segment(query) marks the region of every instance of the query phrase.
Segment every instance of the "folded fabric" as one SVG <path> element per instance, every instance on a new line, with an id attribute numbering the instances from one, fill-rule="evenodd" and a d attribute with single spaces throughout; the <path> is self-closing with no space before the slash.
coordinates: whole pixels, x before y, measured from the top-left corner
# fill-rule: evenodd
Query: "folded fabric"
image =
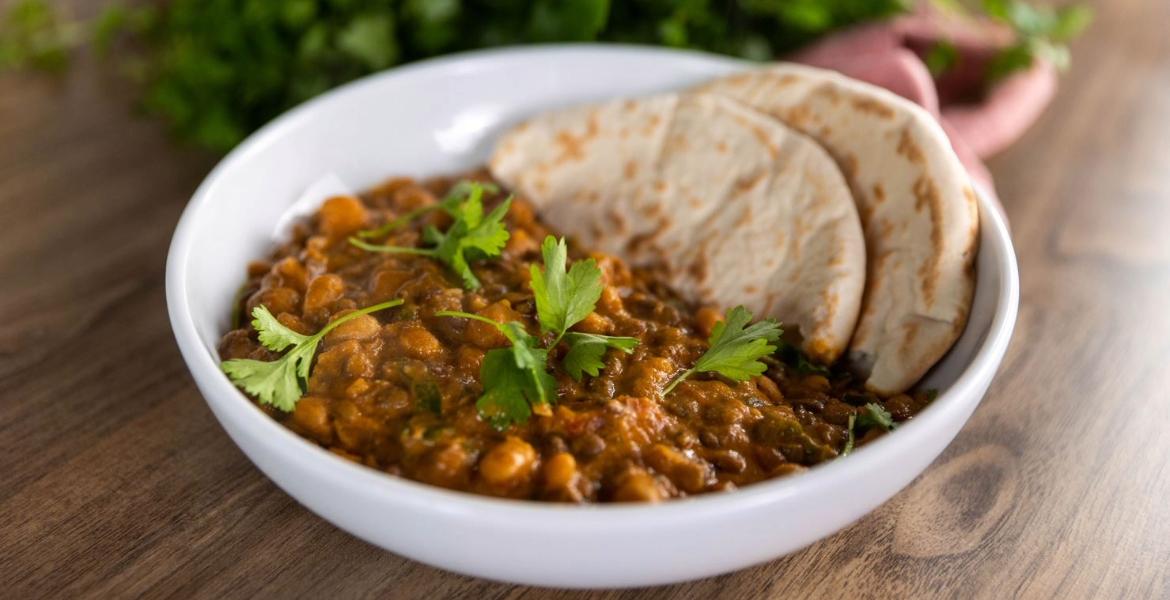
<path id="1" fill-rule="evenodd" d="M 1040 60 L 1029 69 L 1006 77 L 984 93 L 983 89 L 987 67 L 998 51 L 1012 43 L 1012 32 L 996 23 L 951 17 L 935 12 L 922 12 L 881 23 L 859 26 L 832 35 L 790 57 L 794 61 L 839 71 L 846 75 L 884 87 L 924 107 L 939 119 L 955 150 L 973 178 L 991 194 L 995 193 L 991 176 L 981 160 L 1004 149 L 1018 139 L 1042 113 L 1055 94 L 1057 78 L 1054 67 Z M 958 60 L 942 76 L 935 78 L 926 66 L 925 57 L 941 42 L 949 43 L 956 49 Z"/>

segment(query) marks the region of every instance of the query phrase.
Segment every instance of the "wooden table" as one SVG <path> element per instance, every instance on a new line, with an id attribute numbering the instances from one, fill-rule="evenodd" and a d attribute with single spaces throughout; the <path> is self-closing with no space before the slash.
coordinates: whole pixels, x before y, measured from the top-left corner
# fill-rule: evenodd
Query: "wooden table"
<path id="1" fill-rule="evenodd" d="M 224 596 L 575 597 L 579 595 L 507 586 L 441 572 L 368 546 L 307 512 L 260 474 L 223 433 L 195 389 L 175 348 L 165 312 L 163 265 L 172 228 L 193 189 L 212 164 L 210 157 L 175 149 L 155 123 L 129 115 L 130 90 L 84 58 L 65 80 L 11 76 L 0 78 L 0 519 L 0 597 Z M 739 573 L 667 588 L 608 593 L 612 597 L 744 598 L 749 597 L 1168 597 L 1170 591 L 1170 246 L 1170 4 L 1163 0 L 1101 0 L 1097 24 L 1075 49 L 1076 64 L 1054 106 L 1021 143 L 991 163 L 1013 225 L 1023 280 L 1020 320 L 1006 362 L 985 401 L 948 450 L 910 487 L 859 523 L 797 554 Z"/>

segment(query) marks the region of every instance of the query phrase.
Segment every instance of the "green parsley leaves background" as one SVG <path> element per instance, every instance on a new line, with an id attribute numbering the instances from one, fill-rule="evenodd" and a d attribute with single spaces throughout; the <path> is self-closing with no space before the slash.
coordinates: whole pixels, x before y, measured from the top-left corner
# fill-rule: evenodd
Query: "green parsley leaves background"
<path id="1" fill-rule="evenodd" d="M 73 19 L 46 0 L 14 0 L 0 17 L 0 71 L 26 68 L 59 71 L 67 67 L 72 50 L 90 42 L 102 53 L 109 51 L 141 82 L 141 105 L 167 122 L 181 140 L 217 151 L 227 151 L 251 132 L 290 107 L 349 80 L 402 63 L 451 52 L 513 44 L 562 41 L 610 41 L 699 49 L 760 60 L 771 59 L 841 27 L 888 18 L 911 10 L 915 0 L 189 0 L 172 0 L 130 8 L 115 1 L 92 20 Z M 1019 0 L 930 0 L 937 4 L 959 7 L 1007 24 L 1017 32 L 1019 41 L 996 59 L 990 79 L 1028 66 L 1037 55 L 1059 64 L 1068 60 L 1064 43 L 1082 30 L 1090 14 L 1083 8 L 1054 9 Z M 948 55 L 943 47 L 931 61 L 934 69 L 946 68 Z"/>

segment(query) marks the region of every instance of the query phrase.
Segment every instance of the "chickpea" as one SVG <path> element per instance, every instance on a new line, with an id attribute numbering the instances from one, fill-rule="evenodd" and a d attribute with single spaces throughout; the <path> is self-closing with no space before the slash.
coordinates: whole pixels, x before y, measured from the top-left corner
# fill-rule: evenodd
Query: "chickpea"
<path id="1" fill-rule="evenodd" d="M 559 490 L 570 487 L 574 484 L 578 476 L 576 460 L 572 455 L 566 452 L 561 452 L 552 456 L 543 466 L 542 473 L 545 488 L 550 491 Z"/>
<path id="2" fill-rule="evenodd" d="M 602 281 L 608 286 L 621 286 L 628 285 L 632 279 L 632 275 L 627 265 L 611 256 L 602 253 L 594 252 L 590 256 L 595 259 L 596 263 L 602 274 Z"/>
<path id="3" fill-rule="evenodd" d="M 369 285 L 369 290 L 374 299 L 381 301 L 396 297 L 401 286 L 414 275 L 412 272 L 401 269 L 386 267 L 388 268 L 381 268 L 372 275 Z"/>
<path id="4" fill-rule="evenodd" d="M 248 279 L 261 277 L 270 272 L 272 265 L 270 262 L 262 260 L 254 260 L 249 262 L 246 269 Z"/>
<path id="5" fill-rule="evenodd" d="M 358 198 L 351 196 L 335 196 L 327 200 L 322 206 L 318 213 L 320 229 L 326 235 L 333 238 L 343 237 L 365 227 L 368 220 L 368 214 L 363 204 Z"/>
<path id="6" fill-rule="evenodd" d="M 433 194 L 425 188 L 415 184 L 413 181 L 407 180 L 404 184 L 395 187 L 393 193 L 394 201 L 405 211 L 403 212 L 434 204 L 438 201 Z"/>
<path id="7" fill-rule="evenodd" d="M 469 320 L 465 332 L 465 337 L 467 341 L 483 349 L 488 349 L 506 346 L 509 342 L 494 326 L 474 320 Z M 477 314 L 491 320 L 502 323 L 519 320 L 521 316 L 515 312 L 507 300 L 500 300 L 477 312 Z"/>
<path id="8" fill-rule="evenodd" d="M 538 243 L 523 229 L 514 229 L 507 242 L 505 251 L 512 255 L 520 255 L 538 250 Z"/>
<path id="9" fill-rule="evenodd" d="M 807 467 L 794 463 L 783 463 L 773 469 L 770 474 L 771 477 L 779 477 L 786 476 L 803 472 L 807 470 Z"/>
<path id="10" fill-rule="evenodd" d="M 293 330 L 307 335 L 312 333 L 315 328 L 309 327 L 304 320 L 290 313 L 285 312 L 278 315 L 277 319 L 280 323 Z"/>
<path id="11" fill-rule="evenodd" d="M 816 374 L 805 376 L 803 381 L 804 385 L 813 390 L 819 392 L 824 392 L 828 391 L 830 384 L 827 378 L 822 375 Z"/>
<path id="12" fill-rule="evenodd" d="M 398 338 L 398 342 L 403 350 L 408 356 L 422 360 L 429 360 L 438 358 L 443 354 L 444 349 L 439 340 L 426 328 L 417 324 L 413 324 L 402 329 Z"/>
<path id="13" fill-rule="evenodd" d="M 355 399 L 369 391 L 371 385 L 367 379 L 360 377 L 353 381 L 345 390 L 345 397 L 352 400 Z"/>
<path id="14" fill-rule="evenodd" d="M 717 310 L 710 307 L 701 307 L 695 314 L 696 325 L 700 334 L 704 337 L 710 337 L 716 324 L 724 318 Z"/>
<path id="15" fill-rule="evenodd" d="M 721 450 L 710 453 L 710 458 L 715 465 L 719 470 L 735 474 L 741 473 L 746 469 L 747 465 L 745 457 L 735 450 Z"/>
<path id="16" fill-rule="evenodd" d="M 602 293 L 597 304 L 598 309 L 607 314 L 612 315 L 617 315 L 625 311 L 619 290 L 615 287 L 606 285 L 603 289 Z"/>
<path id="17" fill-rule="evenodd" d="M 614 322 L 606 317 L 600 315 L 596 312 L 591 312 L 581 321 L 573 326 L 573 330 L 587 333 L 600 334 L 604 335 L 612 332 L 614 328 Z"/>
<path id="18" fill-rule="evenodd" d="M 457 362 L 459 369 L 473 377 L 477 377 L 485 354 L 484 350 L 471 346 L 464 345 L 460 347 L 457 352 Z"/>
<path id="19" fill-rule="evenodd" d="M 302 398 L 297 402 L 291 418 L 296 427 L 302 430 L 320 443 L 327 444 L 331 442 L 333 437 L 332 423 L 328 411 L 326 400 L 312 396 L 307 396 Z"/>
<path id="20" fill-rule="evenodd" d="M 326 336 L 327 342 L 335 342 L 351 340 L 365 340 L 373 338 L 378 335 L 381 330 L 381 325 L 374 316 L 367 314 L 353 318 L 339 325 Z"/>
<path id="21" fill-rule="evenodd" d="M 484 481 L 495 487 L 515 487 L 524 483 L 531 475 L 537 456 L 535 449 L 527 442 L 515 436 L 508 436 L 505 440 L 488 451 L 481 460 L 479 464 L 479 472 Z"/>
<path id="22" fill-rule="evenodd" d="M 516 229 L 519 230 L 533 223 L 535 218 L 533 209 L 529 203 L 521 200 L 514 200 L 509 210 L 509 215 L 513 222 Z"/>
<path id="23" fill-rule="evenodd" d="M 633 395 L 648 398 L 658 397 L 660 390 L 666 386 L 677 369 L 670 360 L 660 357 L 651 357 L 632 366 L 630 373 L 632 377 L 631 388 Z"/>
<path id="24" fill-rule="evenodd" d="M 714 477 L 709 464 L 697 458 L 692 458 L 675 449 L 664 444 L 655 444 L 644 455 L 646 462 L 657 471 L 665 475 L 680 488 L 690 493 L 701 492 Z"/>
<path id="25" fill-rule="evenodd" d="M 330 273 L 320 275 L 312 279 L 308 284 L 303 305 L 303 314 L 307 317 L 326 308 L 343 295 L 345 286 L 341 277 L 335 274 Z"/>
<path id="26" fill-rule="evenodd" d="M 299 308 L 301 296 L 296 290 L 285 287 L 261 289 L 248 300 L 249 315 L 252 308 L 263 304 L 274 316 L 282 313 L 299 314 Z"/>
<path id="27" fill-rule="evenodd" d="M 455 442 L 441 444 L 427 453 L 427 460 L 421 461 L 417 477 L 423 482 L 439 486 L 453 488 L 466 487 L 470 476 L 471 458 L 461 443 Z"/>
<path id="28" fill-rule="evenodd" d="M 615 502 L 658 502 L 668 497 L 667 493 L 652 475 L 642 470 L 634 470 L 627 474 L 619 483 L 613 497 Z"/>
<path id="29" fill-rule="evenodd" d="M 346 419 L 338 418 L 335 423 L 335 429 L 340 446 L 348 451 L 360 454 L 367 448 L 379 429 L 377 422 L 369 417 L 357 415 Z"/>
<path id="30" fill-rule="evenodd" d="M 290 287 L 299 291 L 304 291 L 309 278 L 306 268 L 295 258 L 290 256 L 283 259 L 273 266 L 272 272 L 279 275 L 283 285 Z"/>
<path id="31" fill-rule="evenodd" d="M 778 386 L 771 378 L 764 376 L 759 376 L 754 379 L 756 386 L 766 397 L 774 403 L 778 403 L 782 402 L 784 398 L 782 393 Z"/>

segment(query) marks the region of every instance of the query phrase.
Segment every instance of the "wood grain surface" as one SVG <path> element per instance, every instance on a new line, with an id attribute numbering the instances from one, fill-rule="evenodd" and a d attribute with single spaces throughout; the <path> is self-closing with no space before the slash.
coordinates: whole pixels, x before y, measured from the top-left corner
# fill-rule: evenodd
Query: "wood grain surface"
<path id="1" fill-rule="evenodd" d="M 67 77 L 0 76 L 0 597 L 22 598 L 75 596 L 583 598 L 590 594 L 514 587 L 445 573 L 376 549 L 340 531 L 299 506 L 258 472 L 220 429 L 190 380 L 172 339 L 164 301 L 164 258 L 173 227 L 191 192 L 213 163 L 213 158 L 176 148 L 156 124 L 130 114 L 131 89 L 84 56 Z M 1006 362 L 986 399 L 949 449 L 910 487 L 859 523 L 796 554 L 742 572 L 666 588 L 596 593 L 605 598 L 1170 597 L 1170 156 L 1170 3 L 1165 0 L 1098 0 L 1098 22 L 1075 47 L 1075 63 L 1054 106 L 1021 143 L 991 163 L 1013 226 L 1023 274 L 1021 317 Z"/>

